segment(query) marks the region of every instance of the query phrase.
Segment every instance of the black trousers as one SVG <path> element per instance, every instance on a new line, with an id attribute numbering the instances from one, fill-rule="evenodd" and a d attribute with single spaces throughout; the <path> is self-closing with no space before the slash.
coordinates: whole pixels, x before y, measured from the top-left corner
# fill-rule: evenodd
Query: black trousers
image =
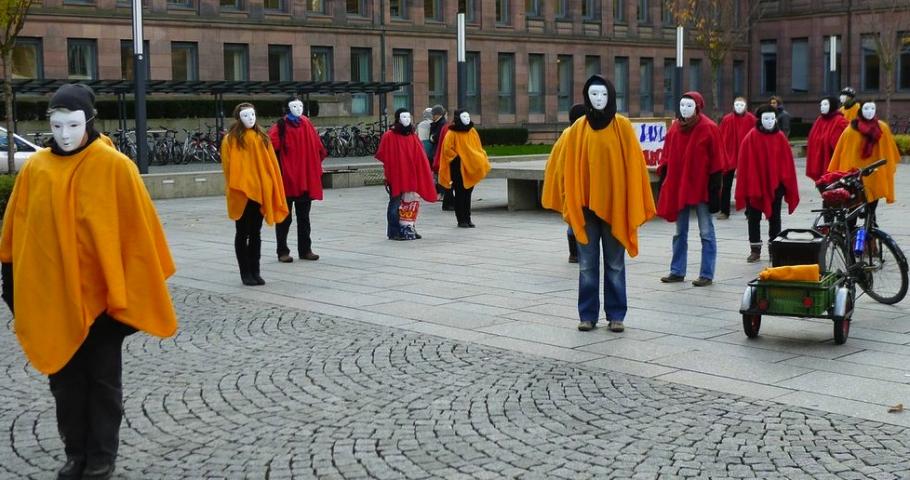
<path id="1" fill-rule="evenodd" d="M 235 251 L 242 276 L 245 273 L 258 274 L 259 268 L 259 261 L 261 250 L 261 230 L 263 222 L 263 216 L 260 210 L 260 204 L 251 200 L 248 200 L 241 218 L 235 222 L 236 231 L 235 236 Z"/>
<path id="2" fill-rule="evenodd" d="M 769 242 L 775 238 L 781 231 L 781 211 L 782 201 L 785 190 L 781 185 L 775 192 L 774 199 L 772 203 L 772 214 L 769 220 Z M 761 238 L 760 225 L 762 217 L 762 211 L 748 206 L 746 212 L 748 223 L 749 244 L 757 245 L 762 243 Z"/>
<path id="3" fill-rule="evenodd" d="M 298 249 L 298 253 L 300 257 L 311 251 L 311 227 L 309 218 L 312 201 L 306 193 L 297 197 L 286 197 L 289 210 L 289 214 L 285 220 L 276 225 L 277 254 L 279 257 L 290 253 L 287 240 L 292 222 L 292 216 L 296 211 L 297 221 Z"/>
<path id="4" fill-rule="evenodd" d="M 720 204 L 720 212 L 729 216 L 730 212 L 731 200 L 732 187 L 735 175 L 735 170 L 732 170 L 723 174 L 723 179 Z"/>
<path id="5" fill-rule="evenodd" d="M 125 336 L 136 331 L 130 327 L 116 321 L 106 314 L 102 314 L 95 320 L 86 339 L 67 364 L 59 372 L 49 375 L 50 389 L 55 399 L 58 429 L 64 444 L 66 456 L 70 458 L 84 459 L 91 465 L 100 465 L 112 463 L 116 459 L 119 445 L 119 431 L 123 413 L 122 390 L 122 344 Z"/>
<path id="6" fill-rule="evenodd" d="M 454 205 L 457 222 L 460 224 L 465 223 L 471 223 L 471 196 L 474 188 L 465 188 L 460 166 L 460 158 L 456 158 L 450 164 L 450 170 L 452 181 L 452 190 L 454 197 Z"/>

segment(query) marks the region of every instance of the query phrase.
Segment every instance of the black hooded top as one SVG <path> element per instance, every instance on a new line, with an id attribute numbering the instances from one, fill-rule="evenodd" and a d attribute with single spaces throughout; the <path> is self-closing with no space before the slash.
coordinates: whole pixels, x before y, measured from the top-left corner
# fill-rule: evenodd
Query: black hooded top
<path id="1" fill-rule="evenodd" d="M 573 125 L 576 120 L 585 115 L 586 111 L 586 108 L 584 104 L 574 104 L 570 109 L 568 115 L 569 123 Z"/>
<path id="2" fill-rule="evenodd" d="M 466 110 L 457 109 L 454 113 L 454 117 L 451 122 L 449 129 L 454 131 L 465 132 L 470 130 L 474 127 L 473 120 L 466 125 L 462 123 L 460 116 Z"/>
<path id="3" fill-rule="evenodd" d="M 610 81 L 599 75 L 595 74 L 590 77 L 586 82 L 583 89 L 583 93 L 585 109 L 585 115 L 589 124 L 593 130 L 600 130 L 607 127 L 613 120 L 616 114 L 616 91 L 614 86 Z M 595 110 L 589 98 L 589 88 L 594 85 L 602 85 L 606 86 L 608 93 L 608 102 L 606 107 L 602 110 Z"/>
<path id="4" fill-rule="evenodd" d="M 406 127 L 401 124 L 400 119 L 400 115 L 403 113 L 407 113 L 410 111 L 405 108 L 400 108 L 396 110 L 394 115 L 395 119 L 393 125 L 389 128 L 394 132 L 403 135 L 408 135 L 414 133 L 413 117 L 412 119 L 412 123 Z"/>
<path id="5" fill-rule="evenodd" d="M 68 110 L 72 112 L 83 110 L 86 120 L 86 132 L 89 138 L 84 145 L 71 152 L 65 152 L 58 146 L 55 140 L 51 139 L 48 143 L 53 153 L 57 155 L 66 156 L 74 155 L 82 151 L 91 143 L 100 136 L 99 132 L 94 128 L 94 120 L 96 113 L 94 107 L 95 95 L 91 88 L 85 85 L 79 84 L 64 84 L 57 90 L 51 98 L 48 104 L 48 109 L 51 110 L 59 108 Z"/>
<path id="6" fill-rule="evenodd" d="M 773 129 L 771 130 L 764 129 L 761 119 L 763 113 L 774 113 L 776 116 L 776 109 L 769 104 L 763 104 L 756 110 L 755 114 L 757 118 L 756 125 L 757 130 L 763 133 L 770 134 L 775 133 L 779 131 L 779 123 L 776 121 Z"/>
<path id="7" fill-rule="evenodd" d="M 840 103 L 838 94 L 832 96 L 826 96 L 821 99 L 824 100 L 828 100 L 830 105 L 828 114 L 821 115 L 828 120 L 839 113 Z"/>

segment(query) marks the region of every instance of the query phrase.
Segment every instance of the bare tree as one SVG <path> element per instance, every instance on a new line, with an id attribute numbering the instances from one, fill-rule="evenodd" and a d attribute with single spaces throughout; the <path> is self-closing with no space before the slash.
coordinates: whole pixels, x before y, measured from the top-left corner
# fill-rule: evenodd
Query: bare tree
<path id="1" fill-rule="evenodd" d="M 0 26 L 2 30 L 0 34 L 0 56 L 3 62 L 4 82 L 4 92 L 6 111 L 6 116 L 8 171 L 9 175 L 15 173 L 15 157 L 16 147 L 14 139 L 13 117 L 12 66 L 12 55 L 18 35 L 22 28 L 29 9 L 36 0 L 0 0 Z"/>
<path id="2" fill-rule="evenodd" d="M 905 32 L 910 28 L 910 0 L 861 0 L 860 8 L 869 9 L 862 13 L 863 22 L 865 31 L 874 32 L 869 34 L 874 41 L 874 47 L 881 71 L 884 77 L 885 117 L 890 125 L 893 120 L 891 116 L 891 100 L 895 90 L 896 68 L 902 46 L 902 37 L 909 38 Z"/>
<path id="3" fill-rule="evenodd" d="M 664 7 L 668 9 L 677 25 L 686 26 L 689 37 L 705 54 L 710 65 L 713 110 L 719 115 L 721 111 L 719 93 L 716 87 L 723 66 L 730 52 L 738 46 L 743 46 L 748 38 L 751 28 L 761 16 L 760 2 L 756 0 L 664 0 Z"/>

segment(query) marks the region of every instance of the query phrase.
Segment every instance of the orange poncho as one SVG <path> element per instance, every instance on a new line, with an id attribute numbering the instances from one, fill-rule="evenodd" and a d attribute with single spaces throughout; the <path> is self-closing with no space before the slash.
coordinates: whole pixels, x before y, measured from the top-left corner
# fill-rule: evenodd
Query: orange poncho
<path id="1" fill-rule="evenodd" d="M 860 102 L 856 102 L 849 108 L 842 106 L 838 109 L 844 116 L 848 123 L 858 117 L 861 107 Z"/>
<path id="2" fill-rule="evenodd" d="M 468 131 L 462 132 L 449 128 L 440 147 L 438 179 L 438 183 L 446 188 L 451 188 L 450 162 L 456 157 L 460 158 L 460 168 L 465 188 L 471 188 L 483 180 L 492 167 L 485 151 L 482 147 L 479 135 L 474 127 Z"/>
<path id="3" fill-rule="evenodd" d="M 862 168 L 881 159 L 886 159 L 887 163 L 868 176 L 863 178 L 863 182 L 867 201 L 871 202 L 884 197 L 888 203 L 894 203 L 894 178 L 898 164 L 900 160 L 900 155 L 893 135 L 885 122 L 879 121 L 879 127 L 882 131 L 882 135 L 874 147 L 871 156 L 862 159 L 863 136 L 853 126 L 845 129 L 838 142 L 827 171 L 845 171 L 855 168 Z"/>
<path id="4" fill-rule="evenodd" d="M 629 119 L 617 114 L 611 123 L 603 130 L 593 130 L 583 116 L 564 132 L 551 152 L 547 164 L 542 199 L 543 206 L 561 213 L 566 221 L 572 228 L 579 243 L 588 244 L 582 208 L 588 208 L 604 221 L 610 224 L 613 236 L 620 242 L 632 257 L 638 254 L 637 228 L 655 216 L 656 212 L 645 161 L 638 139 Z"/>
<path id="5" fill-rule="evenodd" d="M 273 225 L 284 220 L 289 214 L 282 180 L 276 156 L 270 142 L 266 142 L 252 129 L 246 129 L 243 134 L 244 148 L 240 147 L 231 135 L 227 135 L 223 140 L 221 149 L 222 163 L 225 179 L 228 215 L 233 220 L 239 220 L 249 199 L 261 205 L 260 210 L 267 224 Z"/>
<path id="6" fill-rule="evenodd" d="M 6 213 L 0 238 L 0 262 L 12 263 L 14 280 L 15 332 L 26 355 L 35 368 L 46 374 L 53 374 L 66 365 L 84 341 L 94 320 L 104 311 L 120 322 L 159 337 L 166 337 L 175 334 L 177 321 L 165 281 L 176 270 L 157 214 L 133 162 L 106 144 L 104 140 L 96 139 L 80 152 L 70 156 L 58 156 L 46 148 L 34 154 L 19 173 Z"/>

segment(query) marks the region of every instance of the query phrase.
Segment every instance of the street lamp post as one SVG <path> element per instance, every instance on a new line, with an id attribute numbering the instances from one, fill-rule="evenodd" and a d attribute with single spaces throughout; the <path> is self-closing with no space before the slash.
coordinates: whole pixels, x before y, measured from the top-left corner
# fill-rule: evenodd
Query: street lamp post
<path id="1" fill-rule="evenodd" d="M 457 104 L 459 109 L 464 110 L 466 106 L 466 89 L 467 85 L 466 70 L 465 33 L 465 13 L 458 13 L 457 16 Z"/>
<path id="2" fill-rule="evenodd" d="M 145 94 L 146 90 L 146 59 L 144 53 L 144 45 L 142 25 L 142 0 L 132 0 L 133 18 L 134 82 L 134 93 L 135 135 L 137 146 L 137 164 L 141 174 L 148 173 L 149 160 L 148 155 L 146 112 Z"/>
<path id="3" fill-rule="evenodd" d="M 680 25 L 677 27 L 676 46 L 676 68 L 674 69 L 673 84 L 674 111 L 678 112 L 679 105 L 679 101 L 682 95 L 683 58 L 684 32 L 684 27 Z"/>
<path id="4" fill-rule="evenodd" d="M 829 38 L 830 47 L 829 58 L 829 70 L 828 95 L 836 95 L 837 81 L 836 83 L 838 73 L 837 70 L 837 36 L 832 34 Z"/>

